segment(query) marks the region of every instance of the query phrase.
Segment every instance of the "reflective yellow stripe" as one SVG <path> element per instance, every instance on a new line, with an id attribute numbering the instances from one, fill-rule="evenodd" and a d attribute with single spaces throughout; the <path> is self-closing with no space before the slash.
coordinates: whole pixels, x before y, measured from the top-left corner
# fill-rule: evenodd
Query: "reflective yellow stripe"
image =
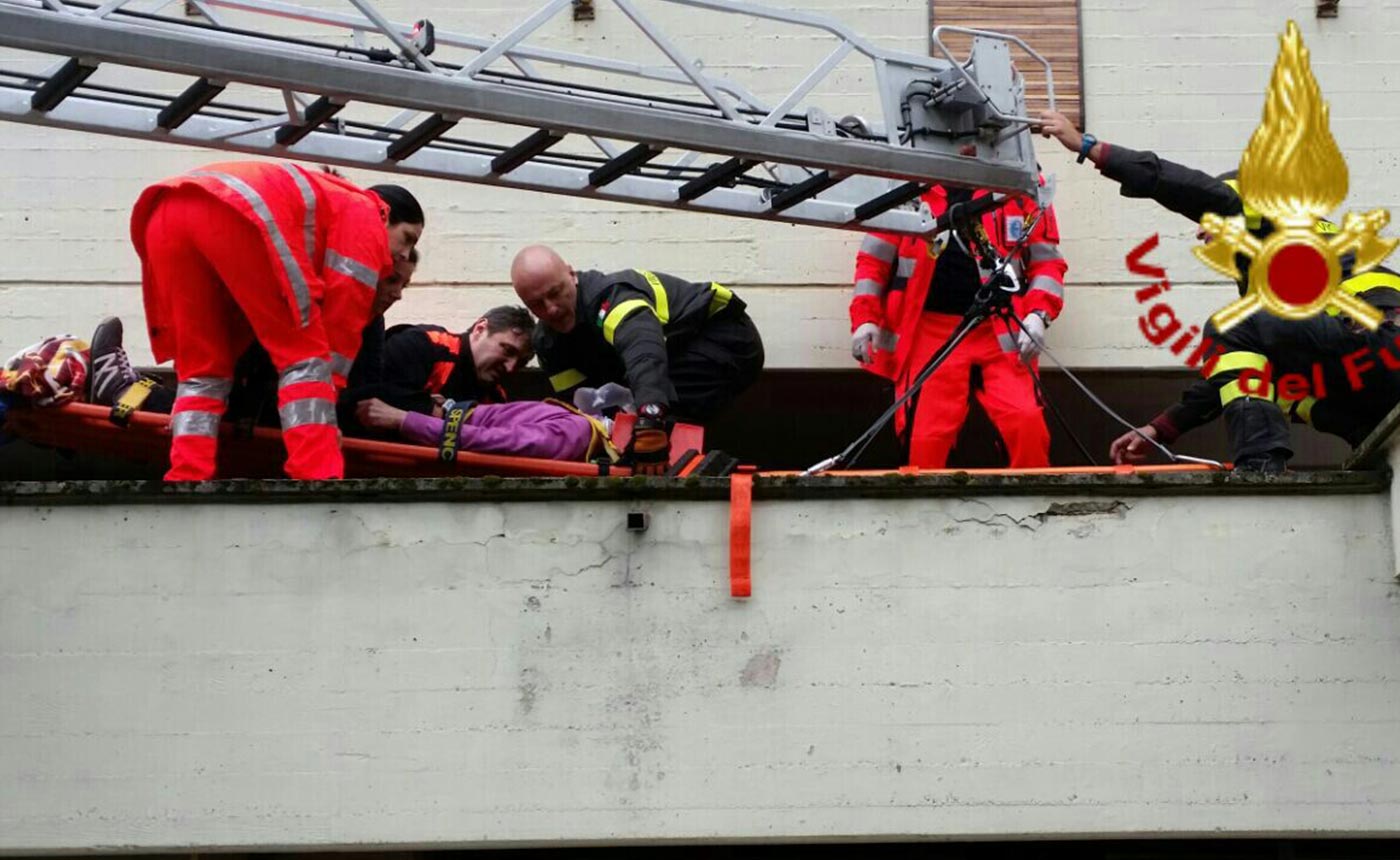
<path id="1" fill-rule="evenodd" d="M 1311 412 L 1317 401 L 1316 397 L 1308 396 L 1297 402 L 1292 412 L 1304 422 L 1311 425 Z"/>
<path id="2" fill-rule="evenodd" d="M 1223 354 L 1216 362 L 1210 376 L 1213 377 L 1226 372 L 1250 369 L 1264 371 L 1268 365 L 1268 358 L 1261 354 L 1250 352 L 1237 351 Z"/>
<path id="3" fill-rule="evenodd" d="M 1400 276 L 1386 272 L 1369 272 L 1349 278 L 1341 282 L 1341 288 L 1351 295 L 1356 295 L 1373 289 L 1382 288 L 1400 290 Z"/>
<path id="4" fill-rule="evenodd" d="M 1239 184 L 1237 179 L 1225 180 L 1225 184 L 1232 188 L 1240 198 L 1244 216 L 1246 219 L 1246 224 L 1249 229 L 1259 229 L 1262 225 L 1263 218 L 1262 213 L 1245 204 L 1242 196 L 1240 192 Z"/>
<path id="5" fill-rule="evenodd" d="M 569 369 L 553 375 L 549 377 L 549 381 L 554 391 L 560 392 L 581 384 L 586 378 L 585 374 L 576 369 Z"/>
<path id="6" fill-rule="evenodd" d="M 1272 400 L 1274 396 L 1274 389 L 1272 385 L 1266 386 L 1262 394 L 1245 393 L 1241 388 L 1239 380 L 1234 380 L 1223 386 L 1220 390 L 1220 400 L 1222 408 L 1235 400 L 1245 397 Z"/>
<path id="7" fill-rule="evenodd" d="M 643 310 L 654 311 L 646 301 L 641 299 L 631 299 L 621 303 L 609 311 L 603 322 L 602 328 L 605 339 L 609 344 L 613 344 L 617 327 L 627 318 L 634 313 Z"/>
<path id="8" fill-rule="evenodd" d="M 1258 229 L 1262 227 L 1263 219 L 1262 213 L 1245 204 L 1241 195 L 1241 202 L 1248 229 Z M 1316 234 L 1325 235 L 1336 234 L 1340 232 L 1340 228 L 1335 224 L 1325 219 L 1316 219 L 1313 229 Z M 1225 180 L 1225 184 L 1232 188 L 1239 195 L 1239 184 L 1237 179 Z"/>
<path id="9" fill-rule="evenodd" d="M 638 270 L 645 278 L 653 291 L 654 299 L 654 312 L 658 319 L 663 325 L 669 322 L 669 305 L 668 294 L 657 276 L 652 272 L 645 270 Z"/>
<path id="10" fill-rule="evenodd" d="M 712 316 L 725 308 L 733 297 L 732 291 L 725 287 L 717 283 L 712 282 L 710 286 L 712 294 L 707 315 Z"/>

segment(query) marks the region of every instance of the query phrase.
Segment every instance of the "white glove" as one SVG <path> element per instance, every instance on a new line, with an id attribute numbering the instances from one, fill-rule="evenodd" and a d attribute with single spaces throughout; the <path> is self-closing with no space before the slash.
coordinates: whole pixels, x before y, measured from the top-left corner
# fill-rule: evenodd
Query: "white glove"
<path id="1" fill-rule="evenodd" d="M 1032 312 L 1028 314 L 1021 321 L 1022 325 L 1021 329 L 1017 334 L 1016 340 L 1021 359 L 1026 362 L 1030 362 L 1037 357 L 1043 348 L 1044 338 L 1047 326 L 1043 316 L 1039 313 Z"/>
<path id="2" fill-rule="evenodd" d="M 602 415 L 607 410 L 615 407 L 625 411 L 631 411 L 634 405 L 631 390 L 616 383 L 609 382 L 598 388 L 579 388 L 574 393 L 574 406 L 586 414 L 597 416 Z"/>
<path id="3" fill-rule="evenodd" d="M 867 322 L 857 327 L 852 336 L 852 355 L 860 364 L 869 364 L 873 362 L 873 340 L 879 329 L 876 324 Z"/>

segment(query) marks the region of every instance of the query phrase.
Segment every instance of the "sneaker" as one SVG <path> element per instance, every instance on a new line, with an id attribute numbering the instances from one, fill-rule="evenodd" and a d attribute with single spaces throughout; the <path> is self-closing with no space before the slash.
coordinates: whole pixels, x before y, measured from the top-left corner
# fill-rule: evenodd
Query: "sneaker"
<path id="1" fill-rule="evenodd" d="M 90 348 L 90 368 L 88 402 L 112 407 L 126 390 L 140 378 L 130 365 L 129 359 L 122 345 L 123 335 L 123 325 L 119 317 L 108 317 L 100 323 L 94 333 Z"/>

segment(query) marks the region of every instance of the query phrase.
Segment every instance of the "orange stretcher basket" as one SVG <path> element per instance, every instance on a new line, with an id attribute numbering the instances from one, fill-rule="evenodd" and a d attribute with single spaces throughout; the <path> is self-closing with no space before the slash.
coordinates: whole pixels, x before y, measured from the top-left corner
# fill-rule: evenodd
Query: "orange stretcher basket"
<path id="1" fill-rule="evenodd" d="M 12 407 L 6 414 L 4 429 L 13 435 L 41 445 L 158 464 L 168 462 L 170 439 L 170 416 L 157 413 L 133 412 L 127 427 L 120 427 L 109 420 L 110 409 L 100 405 L 72 403 L 56 408 Z M 458 476 L 547 477 L 631 475 L 629 468 L 591 463 L 476 453 L 461 450 L 452 462 L 441 460 L 436 448 L 398 443 L 348 438 L 342 444 L 348 477 L 427 477 Z M 251 435 L 238 434 L 233 424 L 225 422 L 220 428 L 219 473 L 222 478 L 280 478 L 285 454 L 278 429 L 254 428 Z M 677 460 L 691 449 L 703 453 L 703 428 L 680 423 L 672 433 L 672 457 Z M 613 442 L 624 449 L 631 434 L 632 416 L 622 416 L 614 425 Z"/>

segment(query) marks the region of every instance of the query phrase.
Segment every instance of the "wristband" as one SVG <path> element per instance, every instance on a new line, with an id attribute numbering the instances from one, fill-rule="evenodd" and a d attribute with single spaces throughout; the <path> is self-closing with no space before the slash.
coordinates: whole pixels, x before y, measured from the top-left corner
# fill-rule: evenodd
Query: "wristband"
<path id="1" fill-rule="evenodd" d="M 1085 161 L 1093 147 L 1100 141 L 1092 134 L 1087 133 L 1083 135 L 1076 163 L 1081 164 Z"/>

